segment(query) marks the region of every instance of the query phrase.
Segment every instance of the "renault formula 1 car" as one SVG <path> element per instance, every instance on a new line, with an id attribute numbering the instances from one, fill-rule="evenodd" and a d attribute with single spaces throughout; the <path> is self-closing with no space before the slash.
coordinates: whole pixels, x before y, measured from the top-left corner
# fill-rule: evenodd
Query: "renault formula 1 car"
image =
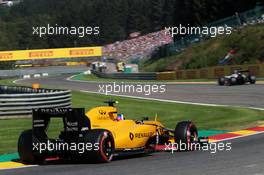
<path id="1" fill-rule="evenodd" d="M 229 86 L 234 85 L 240 85 L 248 83 L 253 84 L 257 83 L 256 82 L 256 77 L 252 75 L 251 74 L 249 71 L 241 71 L 235 70 L 234 73 L 228 76 L 221 77 L 218 79 L 218 83 L 220 86 L 225 85 Z M 245 74 L 242 73 L 247 73 L 247 75 Z"/>
<path id="2" fill-rule="evenodd" d="M 197 143 L 199 144 L 207 142 L 207 138 L 198 138 L 198 134 L 196 126 L 190 121 L 179 122 L 174 130 L 167 129 L 158 120 L 150 121 L 146 118 L 140 121 L 130 120 L 125 120 L 123 115 L 117 113 L 117 109 L 114 101 L 108 101 L 108 106 L 97 107 L 93 108 L 85 114 L 84 109 L 80 108 L 58 109 L 41 109 L 33 110 L 33 128 L 22 132 L 18 141 L 18 151 L 21 161 L 29 163 L 41 163 L 48 159 L 46 158 L 58 157 L 58 159 L 79 160 L 97 162 L 108 162 L 112 160 L 113 156 L 132 154 L 147 153 L 164 149 L 164 145 L 171 143 L 186 143 L 184 144 Z M 57 139 L 48 138 L 46 131 L 51 118 L 55 117 L 62 118 L 64 127 Z M 189 150 L 190 147 L 186 147 L 184 151 Z"/>

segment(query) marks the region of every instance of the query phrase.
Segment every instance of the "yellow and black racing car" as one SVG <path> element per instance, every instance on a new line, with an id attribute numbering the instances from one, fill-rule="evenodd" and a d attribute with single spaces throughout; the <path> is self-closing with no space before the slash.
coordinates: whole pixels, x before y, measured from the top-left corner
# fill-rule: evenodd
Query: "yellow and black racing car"
<path id="1" fill-rule="evenodd" d="M 155 151 L 164 151 L 168 145 L 183 144 L 187 144 L 184 151 L 193 149 L 187 145 L 194 143 L 200 144 L 207 142 L 207 138 L 198 138 L 198 134 L 196 126 L 190 121 L 185 121 L 179 122 L 174 130 L 166 128 L 156 119 L 153 122 L 145 118 L 139 121 L 124 119 L 123 115 L 119 114 L 115 105 L 115 101 L 109 100 L 107 106 L 96 107 L 91 109 L 85 115 L 85 110 L 81 108 L 53 109 L 39 109 L 33 110 L 33 123 L 32 129 L 21 132 L 18 142 L 18 151 L 21 161 L 28 163 L 42 163 L 46 160 L 55 159 L 79 160 L 97 162 L 110 162 L 115 156 L 148 153 Z M 62 118 L 64 127 L 57 139 L 48 138 L 47 133 L 47 129 L 51 118 Z"/>

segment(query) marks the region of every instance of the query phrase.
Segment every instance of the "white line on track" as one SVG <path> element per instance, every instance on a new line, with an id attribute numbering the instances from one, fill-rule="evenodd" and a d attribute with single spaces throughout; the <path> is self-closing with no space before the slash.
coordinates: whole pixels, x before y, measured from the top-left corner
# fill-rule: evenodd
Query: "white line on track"
<path id="1" fill-rule="evenodd" d="M 163 99 L 153 98 L 146 97 L 132 96 L 128 95 L 114 94 L 109 93 L 107 94 L 98 92 L 83 90 L 81 90 L 81 92 L 90 93 L 98 94 L 103 95 L 107 95 L 120 97 L 124 97 L 137 99 L 148 100 L 164 102 L 174 103 L 187 104 L 197 105 L 204 106 L 214 106 L 214 107 L 218 106 L 222 106 L 226 107 L 229 105 L 223 105 L 213 104 L 201 103 L 189 102 L 179 101 Z"/>
<path id="2" fill-rule="evenodd" d="M 154 98 L 142 97 L 134 96 L 124 95 L 112 94 L 108 94 L 108 95 L 122 97 L 133 98 L 135 99 L 150 100 L 164 102 L 174 103 L 185 104 L 198 105 L 203 106 L 220 107 L 235 107 L 251 109 L 264 111 L 264 108 L 250 107 L 236 106 L 226 105 L 214 104 L 202 103 L 192 102 L 180 101 L 170 100 Z M 96 94 L 105 95 L 106 95 L 106 94 L 93 91 L 81 90 L 79 91 L 83 92 Z M 73 75 L 65 79 L 68 81 L 72 81 L 83 82 L 88 83 L 86 82 L 88 81 L 76 80 L 72 80 L 72 76 L 73 77 L 77 75 Z M 15 84 L 17 84 L 18 81 L 21 81 L 25 79 L 19 79 L 12 82 Z M 92 83 L 101 83 L 95 81 Z M 88 82 L 89 84 L 90 82 L 90 81 Z"/>
<path id="3" fill-rule="evenodd" d="M 124 97 L 137 99 L 148 100 L 164 102 L 174 103 L 185 104 L 198 105 L 203 106 L 222 107 L 231 107 L 230 105 L 209 104 L 205 103 L 199 103 L 189 102 L 170 100 L 162 99 L 143 97 L 134 96 L 124 95 L 112 94 L 108 94 L 108 95 L 120 97 Z M 256 135 L 264 133 L 264 131 L 260 132 L 259 132 L 251 134 L 230 138 L 214 141 L 211 142 L 218 142 L 232 140 L 245 137 Z M 101 83 L 97 81 L 88 81 L 76 80 L 72 80 L 73 77 L 77 75 L 72 75 L 74 76 L 69 77 L 65 80 L 70 81 L 71 81 L 95 83 Z M 35 167 L 40 165 L 28 165 L 30 166 L 25 166 L 13 168 L 0 169 L 1 170 L 17 169 L 24 168 Z M 81 92 L 97 94 L 104 95 L 106 95 L 107 94 L 91 91 L 81 90 Z M 251 109 L 260 110 L 264 110 L 264 108 L 247 107 L 247 108 Z M 17 79 L 19 80 L 14 80 L 13 82 L 15 85 L 18 81 L 25 80 L 23 79 Z M 233 107 L 237 107 L 244 108 L 246 107 L 236 106 L 232 106 Z M 166 83 L 169 84 L 174 84 L 172 83 Z M 138 82 L 133 82 L 136 83 Z M 140 83 L 142 83 L 141 81 Z"/>
<path id="4" fill-rule="evenodd" d="M 216 82 L 212 81 L 204 82 L 171 82 L 164 80 L 166 81 L 157 81 L 149 80 L 149 82 L 146 81 L 148 80 L 142 81 L 132 81 L 134 80 L 126 81 L 122 81 L 122 79 L 118 80 L 120 83 L 123 82 L 133 84 L 159 84 L 172 85 L 177 84 L 175 85 L 180 84 L 178 85 L 183 84 L 195 84 L 200 85 L 198 84 L 203 85 L 216 85 Z M 65 79 L 68 81 L 74 82 L 89 83 L 108 83 L 112 81 L 106 82 L 108 81 L 102 81 L 98 80 L 100 81 L 86 80 L 74 80 L 73 78 L 78 75 L 81 75 L 80 74 L 74 75 L 73 75 Z M 114 82 L 114 79 L 113 80 Z"/>
<path id="5" fill-rule="evenodd" d="M 153 98 L 146 97 L 132 96 L 126 95 L 114 94 L 108 93 L 107 95 L 108 95 L 120 97 L 124 97 L 138 99 L 145 100 L 149 100 L 163 102 L 174 103 L 185 104 L 196 105 L 203 106 L 220 107 L 232 107 L 245 108 L 259 110 L 264 110 L 264 108 L 247 107 L 237 106 L 224 105 L 216 104 L 201 103 L 191 102 L 179 101 L 163 99 Z M 93 91 L 81 90 L 81 92 L 97 94 L 104 95 L 106 95 L 105 93 L 95 92 Z"/>
<path id="6" fill-rule="evenodd" d="M 17 84 L 18 80 L 19 81 L 24 79 L 18 79 L 13 81 L 12 82 L 12 83 Z"/>

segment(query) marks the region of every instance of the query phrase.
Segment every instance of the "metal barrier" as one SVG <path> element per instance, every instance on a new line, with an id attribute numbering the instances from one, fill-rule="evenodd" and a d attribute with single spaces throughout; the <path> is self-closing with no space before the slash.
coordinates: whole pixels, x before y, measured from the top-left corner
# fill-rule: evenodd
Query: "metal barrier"
<path id="1" fill-rule="evenodd" d="M 163 72 L 141 73 L 104 73 L 96 71 L 92 71 L 92 73 L 101 78 L 120 79 L 142 80 L 172 80 L 179 79 L 177 80 L 192 79 L 214 79 L 222 76 L 231 74 L 234 70 L 248 70 L 254 75 L 258 77 L 264 77 L 264 64 L 246 64 L 244 65 L 237 65 L 219 66 L 197 69 L 191 69 L 179 70 L 168 72 Z"/>
<path id="2" fill-rule="evenodd" d="M 231 74 L 234 70 L 248 70 L 254 75 L 257 77 L 264 77 L 264 64 L 248 64 L 246 65 L 239 65 L 219 66 L 205 68 L 197 69 L 192 69 L 180 70 L 169 72 L 165 72 L 157 73 L 157 79 L 160 80 L 169 80 L 176 79 L 180 80 L 189 79 L 212 79 L 219 78 L 219 77 Z"/>
<path id="3" fill-rule="evenodd" d="M 34 89 L 27 87 L 20 87 L 4 86 L 0 86 L 0 118 L 14 116 L 29 115 L 32 113 L 32 109 L 41 108 L 64 108 L 71 107 L 71 91 L 69 90 L 62 90 L 40 89 Z"/>
<path id="4" fill-rule="evenodd" d="M 96 71 L 92 71 L 92 73 L 101 78 L 119 79 L 123 79 L 140 80 L 156 80 L 157 78 L 157 73 L 104 73 Z"/>

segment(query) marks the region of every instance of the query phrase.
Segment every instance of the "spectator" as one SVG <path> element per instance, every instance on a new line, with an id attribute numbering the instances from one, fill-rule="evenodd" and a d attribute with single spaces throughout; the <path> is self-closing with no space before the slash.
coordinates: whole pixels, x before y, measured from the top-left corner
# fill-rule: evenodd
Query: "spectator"
<path id="1" fill-rule="evenodd" d="M 127 60 L 134 56 L 139 56 L 141 57 L 146 55 L 150 55 L 156 48 L 161 46 L 172 42 L 173 41 L 171 37 L 170 36 L 165 34 L 165 30 L 163 30 L 156 32 L 152 33 L 142 36 L 138 36 L 138 37 L 120 42 L 116 42 L 112 44 L 107 45 L 103 48 L 104 52 L 103 50 L 104 55 L 110 57 L 114 57 L 118 59 Z"/>

